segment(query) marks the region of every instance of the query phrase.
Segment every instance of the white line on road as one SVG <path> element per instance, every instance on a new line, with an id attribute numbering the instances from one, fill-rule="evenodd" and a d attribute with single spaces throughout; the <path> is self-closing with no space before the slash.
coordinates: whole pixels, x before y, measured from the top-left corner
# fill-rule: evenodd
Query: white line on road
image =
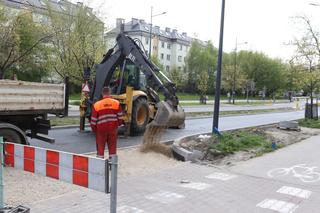
<path id="1" fill-rule="evenodd" d="M 135 207 L 124 205 L 125 206 L 120 206 L 117 211 L 119 213 L 143 213 L 144 211 Z"/>
<path id="2" fill-rule="evenodd" d="M 312 193 L 311 191 L 293 187 L 284 186 L 282 187 L 276 192 L 289 195 L 301 198 L 308 199 Z"/>
<path id="3" fill-rule="evenodd" d="M 230 174 L 224 173 L 217 172 L 213 173 L 209 175 L 206 176 L 206 178 L 211 179 L 216 179 L 226 181 L 237 177 L 237 175 Z"/>
<path id="4" fill-rule="evenodd" d="M 203 190 L 208 188 L 212 186 L 211 185 L 206 183 L 196 182 L 193 182 L 189 183 L 183 183 L 179 186 L 186 188 L 189 188 L 199 190 Z"/>
<path id="5" fill-rule="evenodd" d="M 173 192 L 165 191 L 161 191 L 154 193 L 150 195 L 145 196 L 146 199 L 152 200 L 165 204 L 172 203 L 176 201 L 185 197 L 184 195 L 178 194 Z"/>
<path id="6" fill-rule="evenodd" d="M 293 203 L 281 201 L 282 200 L 270 199 L 266 199 L 256 205 L 258 207 L 273 210 L 282 213 L 293 213 L 299 206 Z"/>

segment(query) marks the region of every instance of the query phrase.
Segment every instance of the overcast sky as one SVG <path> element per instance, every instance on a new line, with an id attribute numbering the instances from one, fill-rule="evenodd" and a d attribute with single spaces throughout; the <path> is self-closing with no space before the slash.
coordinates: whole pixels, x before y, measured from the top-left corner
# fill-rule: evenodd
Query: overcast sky
<path id="1" fill-rule="evenodd" d="M 224 51 L 229 52 L 235 48 L 236 38 L 238 38 L 238 50 L 255 50 L 264 52 L 272 57 L 279 57 L 287 60 L 293 52 L 293 48 L 285 44 L 294 38 L 299 32 L 293 18 L 292 17 L 299 15 L 306 15 L 311 18 L 315 27 L 320 26 L 320 6 L 311 6 L 310 3 L 315 3 L 320 4 L 320 0 L 226 0 L 225 19 L 224 46 Z M 160 26 L 163 30 L 166 26 L 179 31 L 177 32 L 187 32 L 189 36 L 196 37 L 203 40 L 211 40 L 216 47 L 218 47 L 221 10 L 221 0 L 116 0 L 90 0 L 88 4 L 96 10 L 99 9 L 107 18 L 105 21 L 108 27 L 114 27 L 116 17 L 124 18 L 126 21 L 130 21 L 132 17 L 145 20 L 150 23 L 150 7 L 153 6 L 155 14 L 165 11 L 166 14 L 153 18 L 153 24 Z M 249 44 L 241 44 L 245 42 Z"/>

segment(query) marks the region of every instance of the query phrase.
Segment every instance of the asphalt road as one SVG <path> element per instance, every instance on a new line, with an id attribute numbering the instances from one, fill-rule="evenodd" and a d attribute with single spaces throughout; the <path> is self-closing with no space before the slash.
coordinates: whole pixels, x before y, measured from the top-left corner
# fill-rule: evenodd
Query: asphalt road
<path id="1" fill-rule="evenodd" d="M 256 110 L 273 109 L 288 108 L 292 108 L 296 107 L 294 103 L 275 103 L 277 104 L 259 105 L 240 105 L 222 104 L 220 108 L 220 111 L 231 111 L 250 110 Z M 183 108 L 187 113 L 192 112 L 212 112 L 213 110 L 213 104 L 211 103 L 206 105 L 192 106 L 183 106 Z M 79 107 L 74 105 L 70 105 L 69 108 L 69 116 L 79 116 Z"/>
<path id="2" fill-rule="evenodd" d="M 70 128 L 68 129 L 55 129 L 50 131 L 49 136 L 56 139 L 56 144 L 50 144 L 34 139 L 30 140 L 30 143 L 35 146 L 54 149 L 64 151 L 78 153 L 86 153 L 96 151 L 94 134 L 89 131 L 86 133 L 79 133 L 76 128 Z M 305 112 L 301 111 L 294 112 L 272 113 L 239 116 L 221 117 L 219 121 L 219 130 L 227 130 L 240 128 L 261 125 L 275 123 L 284 120 L 293 120 L 303 118 Z M 212 126 L 212 118 L 198 118 L 194 119 L 190 119 L 186 120 L 186 129 L 166 129 L 162 138 L 163 141 L 172 140 L 183 136 L 202 133 L 211 132 Z M 142 142 L 142 136 L 125 138 L 126 137 L 119 135 L 118 147 L 125 147 L 137 145 Z"/>

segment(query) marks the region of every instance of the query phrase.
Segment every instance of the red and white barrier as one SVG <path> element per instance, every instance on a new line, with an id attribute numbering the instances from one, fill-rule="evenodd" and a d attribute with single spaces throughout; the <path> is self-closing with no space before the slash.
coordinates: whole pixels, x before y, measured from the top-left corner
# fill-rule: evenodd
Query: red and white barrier
<path id="1" fill-rule="evenodd" d="M 107 160 L 88 156 L 64 152 L 35 147 L 11 143 L 5 143 L 5 165 L 8 166 L 53 178 L 99 191 L 103 192 L 107 192 L 107 181 L 108 171 Z"/>

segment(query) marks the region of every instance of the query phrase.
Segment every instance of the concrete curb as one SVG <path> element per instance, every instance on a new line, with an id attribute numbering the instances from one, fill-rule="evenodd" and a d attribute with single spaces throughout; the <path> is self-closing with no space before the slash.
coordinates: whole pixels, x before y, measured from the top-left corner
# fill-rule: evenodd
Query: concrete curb
<path id="1" fill-rule="evenodd" d="M 175 158 L 179 159 L 177 160 L 188 161 L 192 161 L 202 156 L 201 152 L 194 150 L 192 152 L 180 146 L 180 143 L 186 141 L 187 141 L 191 138 L 200 136 L 201 135 L 206 135 L 211 134 L 211 132 L 207 132 L 207 133 L 194 134 L 194 135 L 185 136 L 175 139 L 172 145 L 172 150 Z"/>

